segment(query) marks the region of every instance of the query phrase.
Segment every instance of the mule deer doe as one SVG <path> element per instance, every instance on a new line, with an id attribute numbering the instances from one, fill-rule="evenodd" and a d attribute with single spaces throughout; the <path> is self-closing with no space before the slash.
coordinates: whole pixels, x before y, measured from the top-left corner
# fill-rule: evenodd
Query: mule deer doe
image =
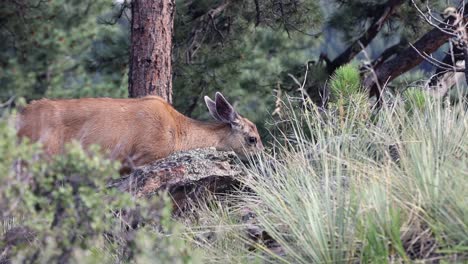
<path id="1" fill-rule="evenodd" d="M 174 152 L 205 147 L 214 147 L 219 150 L 232 150 L 241 156 L 264 149 L 256 127 L 252 122 L 238 114 L 221 93 L 216 93 L 214 101 L 205 95 L 205 102 L 212 117 L 219 122 L 213 123 L 197 121 L 185 116 L 177 111 L 169 104 L 158 96 L 150 96 L 133 99 L 90 98 L 78 99 L 51 100 L 45 99 L 32 102 L 23 109 L 17 120 L 17 133 L 20 138 L 27 137 L 33 141 L 42 143 L 46 154 L 53 155 L 62 153 L 67 142 L 76 140 L 85 148 L 92 144 L 98 144 L 111 158 L 136 167 L 167 156 Z"/>

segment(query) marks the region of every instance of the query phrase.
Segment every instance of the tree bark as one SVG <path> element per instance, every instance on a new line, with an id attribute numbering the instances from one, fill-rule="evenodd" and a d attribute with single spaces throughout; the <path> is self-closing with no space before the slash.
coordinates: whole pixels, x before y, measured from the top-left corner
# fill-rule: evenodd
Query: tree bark
<path id="1" fill-rule="evenodd" d="M 379 57 L 373 61 L 371 65 L 372 65 L 373 68 L 378 68 L 382 63 L 386 61 L 391 57 L 397 54 L 404 49 L 407 45 L 407 44 L 405 40 L 401 40 L 400 42 L 394 45 L 389 47 L 383 51 Z"/>
<path id="2" fill-rule="evenodd" d="M 383 84 L 392 80 L 416 66 L 420 64 L 424 59 L 414 48 L 410 46 L 398 54 L 393 58 L 383 63 L 378 67 L 374 69 L 374 73 L 370 73 L 364 80 L 363 85 L 369 92 L 369 97 L 376 96 L 380 98 L 381 91 L 380 90 Z M 449 40 L 450 36 L 444 33 L 438 29 L 434 28 L 419 39 L 413 46 L 422 54 L 430 54 L 436 51 L 441 46 Z"/>
<path id="3" fill-rule="evenodd" d="M 130 66 L 129 77 L 129 97 L 139 97 L 149 95 L 156 95 L 160 96 L 170 103 L 172 102 L 172 41 L 175 4 L 174 0 L 133 0 L 132 5 L 131 44 Z"/>
<path id="4" fill-rule="evenodd" d="M 402 74 L 410 70 L 421 63 L 425 59 L 420 54 L 430 55 L 438 49 L 449 40 L 451 36 L 441 31 L 439 28 L 446 28 L 446 25 L 440 24 L 425 34 L 417 41 L 412 46 L 408 47 L 389 60 L 384 62 L 374 69 L 374 72 L 369 74 L 363 81 L 363 85 L 369 92 L 369 97 L 376 96 L 379 103 L 380 100 L 382 85 L 393 80 Z M 464 4 L 463 10 L 464 10 L 463 16 L 468 15 L 468 4 Z M 452 24 L 454 22 L 448 17 L 444 23 Z"/>

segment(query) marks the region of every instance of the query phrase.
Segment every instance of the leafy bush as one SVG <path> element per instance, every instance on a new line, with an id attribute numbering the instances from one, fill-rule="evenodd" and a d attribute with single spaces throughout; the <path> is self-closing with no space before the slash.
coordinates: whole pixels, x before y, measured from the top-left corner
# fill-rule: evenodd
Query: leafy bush
<path id="1" fill-rule="evenodd" d="M 197 261 L 196 255 L 177 234 L 180 228 L 171 219 L 171 206 L 168 197 L 156 197 L 152 200 L 135 200 L 131 195 L 107 187 L 108 181 L 119 176 L 117 172 L 119 165 L 115 162 L 104 159 L 96 147 L 85 151 L 76 143 L 68 145 L 65 155 L 51 157 L 42 157 L 40 145 L 24 142 L 18 143 L 14 131 L 5 117 L 0 122 L 0 195 L 0 214 L 3 230 L 0 248 L 2 261 L 69 263 L 107 263 L 126 262 L 147 263 L 156 258 L 163 262 L 178 263 L 192 263 Z"/>
<path id="2" fill-rule="evenodd" d="M 359 71 L 356 65 L 348 64 L 337 69 L 330 81 L 331 102 L 329 105 L 330 114 L 338 116 L 342 127 L 347 126 L 351 123 L 357 125 L 361 125 L 368 121 L 371 114 L 367 93 L 362 90 Z M 345 122 L 349 124 L 344 125 Z"/>

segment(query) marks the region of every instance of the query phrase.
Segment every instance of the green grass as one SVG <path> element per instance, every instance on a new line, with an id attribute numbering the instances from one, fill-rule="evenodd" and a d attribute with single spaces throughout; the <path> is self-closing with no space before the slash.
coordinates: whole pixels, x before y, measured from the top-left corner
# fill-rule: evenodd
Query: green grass
<path id="1" fill-rule="evenodd" d="M 282 134 L 291 140 L 282 144 L 273 155 L 261 155 L 255 167 L 249 168 L 250 176 L 244 181 L 256 194 L 242 193 L 235 197 L 238 208 L 250 208 L 257 216 L 257 224 L 278 242 L 285 252 L 279 255 L 270 251 L 265 245 L 257 244 L 254 251 L 248 251 L 237 246 L 240 240 L 248 242 L 238 226 L 229 224 L 239 218 L 228 205 L 205 208 L 204 219 L 210 224 L 223 226 L 223 233 L 230 229 L 230 236 L 222 235 L 213 243 L 199 243 L 195 246 L 204 250 L 206 262 L 249 263 L 243 256 L 281 263 L 349 263 L 360 262 L 371 263 L 428 261 L 463 262 L 468 260 L 468 121 L 465 106 L 443 106 L 441 102 L 426 97 L 423 105 L 420 100 L 409 100 L 405 102 L 396 98 L 391 106 L 386 106 L 372 119 L 363 119 L 361 105 L 348 104 L 344 116 L 330 110 L 324 114 L 311 105 L 312 110 L 299 113 L 289 111 L 289 129 Z M 408 104 L 414 104 L 411 112 L 406 111 Z"/>

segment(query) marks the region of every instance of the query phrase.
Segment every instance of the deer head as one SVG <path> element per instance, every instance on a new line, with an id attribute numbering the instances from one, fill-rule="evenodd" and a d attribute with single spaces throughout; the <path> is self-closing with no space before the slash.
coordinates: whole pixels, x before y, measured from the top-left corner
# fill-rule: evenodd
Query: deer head
<path id="1" fill-rule="evenodd" d="M 231 104 L 229 103 L 221 93 L 217 92 L 214 101 L 207 96 L 204 96 L 205 102 L 212 117 L 218 121 L 229 125 L 231 129 L 230 133 L 225 136 L 222 140 L 222 144 L 226 150 L 232 150 L 237 153 L 242 155 L 251 154 L 260 151 L 264 148 L 256 127 L 252 122 L 238 114 Z"/>

